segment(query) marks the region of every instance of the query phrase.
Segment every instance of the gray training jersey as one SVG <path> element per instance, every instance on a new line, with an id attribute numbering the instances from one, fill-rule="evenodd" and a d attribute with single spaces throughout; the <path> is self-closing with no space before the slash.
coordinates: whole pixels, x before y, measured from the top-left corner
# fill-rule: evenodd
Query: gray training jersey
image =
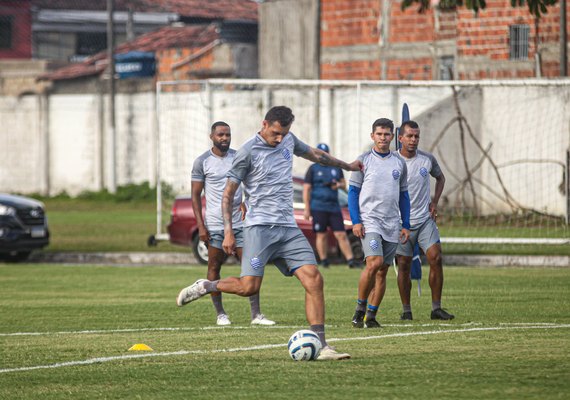
<path id="1" fill-rule="evenodd" d="M 400 157 L 405 161 L 408 171 L 407 180 L 411 206 L 410 217 L 410 222 L 411 228 L 417 227 L 430 218 L 429 207 L 431 202 L 430 189 L 430 175 L 436 178 L 440 176 L 442 172 L 437 161 L 433 155 L 429 153 L 417 150 L 414 158 L 406 158 L 399 153 Z"/>
<path id="2" fill-rule="evenodd" d="M 371 150 L 358 157 L 364 166 L 364 171 L 358 171 L 352 172 L 349 182 L 350 185 L 361 188 L 359 199 L 360 212 L 363 225 L 366 233 L 376 233 L 381 235 L 384 240 L 394 243 L 398 243 L 401 226 L 399 203 L 400 192 L 407 191 L 407 170 L 405 162 L 393 152 L 386 157 L 382 157 Z"/>
<path id="3" fill-rule="evenodd" d="M 204 182 L 204 188 L 206 200 L 206 208 L 205 225 L 209 231 L 215 231 L 224 230 L 222 214 L 222 196 L 227 180 L 227 173 L 231 168 L 233 159 L 236 155 L 236 151 L 230 148 L 224 157 L 220 157 L 214 154 L 211 150 L 207 151 L 198 157 L 194 162 L 191 177 L 192 181 Z M 243 225 L 240 207 L 242 200 L 242 190 L 240 186 L 236 192 L 233 203 L 233 214 L 232 219 L 234 228 L 241 228 Z"/>
<path id="4" fill-rule="evenodd" d="M 275 225 L 297 227 L 293 212 L 293 189 L 292 172 L 293 154 L 299 156 L 309 151 L 310 147 L 295 137 L 293 133 L 289 132 L 277 147 L 269 146 L 259 133 L 245 143 L 238 151 L 234 159 L 232 167 L 227 176 L 231 180 L 237 183 L 243 183 L 245 193 L 247 210 L 245 222 L 245 226 L 262 225 Z"/>

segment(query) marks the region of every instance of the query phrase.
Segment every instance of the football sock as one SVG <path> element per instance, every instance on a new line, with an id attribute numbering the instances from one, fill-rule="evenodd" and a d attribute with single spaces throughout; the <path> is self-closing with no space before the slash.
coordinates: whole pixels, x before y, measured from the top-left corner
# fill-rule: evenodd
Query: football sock
<path id="1" fill-rule="evenodd" d="M 403 312 L 412 312 L 412 309 L 410 304 L 403 304 Z"/>
<path id="2" fill-rule="evenodd" d="M 217 288 L 218 280 L 214 281 L 208 281 L 204 282 L 204 288 L 205 288 L 207 293 L 215 292 L 218 291 Z"/>
<path id="3" fill-rule="evenodd" d="M 251 318 L 252 320 L 256 318 L 260 313 L 261 315 L 260 308 L 259 297 L 259 293 L 257 293 L 249 297 L 249 299 L 251 310 Z"/>
<path id="4" fill-rule="evenodd" d="M 441 308 L 441 301 L 432 301 L 432 311 L 437 309 Z"/>
<path id="5" fill-rule="evenodd" d="M 330 264 L 328 260 L 328 259 L 324 258 L 326 259 L 322 259 L 319 263 L 319 265 L 321 265 L 326 268 L 327 266 L 328 268 Z"/>
<path id="6" fill-rule="evenodd" d="M 225 314 L 225 311 L 222 304 L 222 296 L 220 292 L 218 295 L 212 295 L 211 298 L 216 311 L 217 315 L 224 314 Z"/>
<path id="7" fill-rule="evenodd" d="M 319 339 L 321 342 L 323 347 L 327 346 L 327 344 L 325 338 L 325 329 L 324 324 L 320 324 L 318 325 L 312 325 L 311 324 L 310 329 L 318 335 Z"/>
<path id="8" fill-rule="evenodd" d="M 357 302 L 356 311 L 362 311 L 362 312 L 366 311 L 367 301 L 367 299 L 357 299 Z"/>
<path id="9" fill-rule="evenodd" d="M 376 316 L 379 306 L 374 306 L 370 304 L 369 303 L 366 313 L 366 320 L 376 319 Z"/>

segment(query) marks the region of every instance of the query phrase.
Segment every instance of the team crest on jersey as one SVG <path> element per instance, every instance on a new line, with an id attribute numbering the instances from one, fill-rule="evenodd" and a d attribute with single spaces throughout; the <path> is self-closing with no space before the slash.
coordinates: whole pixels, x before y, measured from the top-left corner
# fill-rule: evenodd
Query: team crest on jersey
<path id="1" fill-rule="evenodd" d="M 421 167 L 419 172 L 422 177 L 426 177 L 428 174 L 428 172 L 426 168 L 425 167 Z"/>
<path id="2" fill-rule="evenodd" d="M 338 172 L 334 169 L 332 170 L 331 171 L 331 175 L 334 177 L 336 177 L 337 173 Z"/>
<path id="3" fill-rule="evenodd" d="M 250 259 L 250 264 L 253 269 L 257 269 L 261 267 L 262 265 L 262 264 L 259 258 L 255 257 L 254 257 Z"/>
<path id="4" fill-rule="evenodd" d="M 392 174 L 394 180 L 398 180 L 400 177 L 400 172 L 398 170 L 394 170 L 393 169 Z"/>
<path id="5" fill-rule="evenodd" d="M 291 161 L 291 155 L 288 149 L 287 150 L 286 148 L 282 150 L 282 154 L 285 159 L 289 161 L 290 159 Z"/>
<path id="6" fill-rule="evenodd" d="M 371 239 L 369 243 L 370 248 L 375 251 L 378 249 L 379 245 L 378 241 L 374 239 Z"/>

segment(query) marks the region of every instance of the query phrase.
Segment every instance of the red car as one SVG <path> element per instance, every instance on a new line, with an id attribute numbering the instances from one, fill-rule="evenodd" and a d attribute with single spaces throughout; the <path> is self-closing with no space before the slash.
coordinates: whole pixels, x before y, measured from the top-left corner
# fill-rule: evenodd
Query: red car
<path id="1" fill-rule="evenodd" d="M 207 248 L 203 242 L 199 240 L 198 227 L 195 219 L 190 196 L 178 196 L 174 202 L 171 213 L 171 221 L 167 228 L 171 243 L 178 245 L 191 247 L 198 261 L 203 264 L 207 264 L 208 254 Z M 312 222 L 304 219 L 303 186 L 303 179 L 298 177 L 293 177 L 294 195 L 294 213 L 297 224 L 307 238 L 314 250 L 316 236 L 312 228 Z M 348 201 L 347 193 L 343 190 L 339 190 L 339 200 L 344 218 L 345 228 L 348 235 L 355 258 L 362 260 L 363 256 L 360 240 L 352 234 L 352 225 L 347 207 Z M 332 232 L 329 229 L 329 258 L 333 260 L 342 260 L 342 255 Z M 202 197 L 203 210 L 205 210 L 205 199 Z"/>

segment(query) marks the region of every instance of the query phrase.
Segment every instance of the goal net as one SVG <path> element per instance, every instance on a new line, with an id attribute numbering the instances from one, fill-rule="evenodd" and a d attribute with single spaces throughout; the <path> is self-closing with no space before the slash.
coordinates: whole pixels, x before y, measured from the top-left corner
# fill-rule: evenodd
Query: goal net
<path id="1" fill-rule="evenodd" d="M 411 118 L 419 123 L 421 131 L 420 149 L 434 153 L 446 177 L 446 185 L 439 204 L 439 226 L 446 252 L 470 253 L 515 251 L 525 254 L 569 254 L 570 233 L 568 223 L 568 151 L 570 147 L 570 83 L 565 81 L 420 82 L 222 80 L 215 79 L 207 81 L 161 82 L 157 83 L 157 111 L 158 129 L 157 166 L 159 187 L 157 218 L 157 232 L 163 239 L 174 195 L 190 194 L 190 176 L 193 160 L 210 147 L 209 130 L 213 122 L 223 120 L 232 127 L 232 148 L 236 149 L 259 130 L 265 112 L 274 105 L 288 105 L 296 116 L 292 131 L 303 141 L 313 146 L 320 142 L 328 143 L 334 156 L 350 162 L 372 146 L 370 135 L 372 122 L 379 117 L 389 117 L 399 126 L 403 102 L 408 104 Z M 293 172 L 302 177 L 311 162 L 296 157 Z"/>

